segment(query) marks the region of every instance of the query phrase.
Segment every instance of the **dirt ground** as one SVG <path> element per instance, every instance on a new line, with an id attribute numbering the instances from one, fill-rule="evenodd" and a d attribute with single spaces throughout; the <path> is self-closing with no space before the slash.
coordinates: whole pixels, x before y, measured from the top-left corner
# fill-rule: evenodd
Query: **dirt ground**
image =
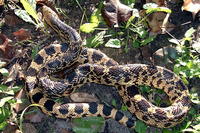
<path id="1" fill-rule="evenodd" d="M 143 63 L 147 64 L 160 65 L 168 68 L 172 70 L 173 68 L 173 63 L 166 65 L 163 61 L 162 57 L 156 57 L 155 54 L 159 49 L 162 53 L 163 48 L 173 44 L 168 42 L 168 38 L 172 38 L 167 34 L 160 34 L 154 39 L 155 40 L 147 45 L 147 46 L 139 48 L 134 48 L 132 44 L 128 44 L 129 52 L 125 53 L 121 47 L 121 49 L 107 48 L 103 45 L 96 48 L 115 60 L 120 64 L 126 64 Z M 17 23 L 13 25 L 9 25 L 9 22 L 1 25 L 1 33 L 5 34 L 8 38 L 12 38 L 13 44 L 19 42 L 15 38 L 12 33 L 16 32 L 22 28 L 26 30 L 30 33 L 32 43 L 27 42 L 22 45 L 16 45 L 14 49 L 19 52 L 22 48 L 27 49 L 19 54 L 24 56 L 17 58 L 11 56 L 11 63 L 6 67 L 9 68 L 18 61 L 20 65 L 23 65 L 22 69 L 26 72 L 25 68 L 27 68 L 30 63 L 30 56 L 33 49 L 37 43 L 40 43 L 39 50 L 46 46 L 50 44 L 62 42 L 60 38 L 51 28 L 47 27 L 50 32 L 50 36 L 45 35 L 39 28 L 37 29 L 34 25 L 27 23 L 23 21 L 17 21 Z M 191 27 L 194 27 L 194 29 L 199 29 L 199 20 L 198 18 L 193 21 L 192 14 L 191 12 L 181 11 L 181 7 L 183 3 L 181 2 L 174 4 L 167 1 L 167 6 L 171 9 L 173 13 L 171 14 L 169 22 L 177 26 L 170 32 L 175 38 L 179 39 L 184 37 L 184 33 Z M 117 104 L 117 108 L 120 109 L 123 103 L 119 95 L 114 87 L 109 87 L 104 85 L 100 85 L 92 83 L 89 83 L 82 86 L 78 91 L 86 92 L 95 96 L 109 105 L 112 105 L 112 100 L 115 99 Z M 34 129 L 31 132 L 37 131 L 43 133 L 52 132 L 52 127 L 54 133 L 59 133 L 64 132 L 69 133 L 73 132 L 70 124 L 72 119 L 67 119 L 63 120 L 47 116 L 41 113 L 45 119 L 40 122 L 32 123 Z M 71 0 L 64 0 L 60 2 L 56 1 L 56 5 L 64 11 L 67 17 L 62 17 L 62 20 L 74 28 L 78 31 L 80 27 L 81 20 L 83 15 L 83 13 L 76 2 Z M 116 133 L 122 133 L 136 132 L 120 124 L 114 120 L 106 120 L 105 124 L 102 127 L 101 132 Z M 85 9 L 88 19 L 92 13 L 99 5 L 100 1 L 96 0 L 78 0 L 82 8 Z M 0 11 L 1 23 L 7 14 L 12 16 L 13 11 L 7 11 L 1 6 Z M 190 82 L 189 88 L 192 88 L 193 86 L 200 87 L 200 79 L 192 79 Z M 94 33 L 87 34 L 82 32 L 80 34 L 83 40 L 91 36 L 97 34 L 96 30 Z M 138 119 L 128 111 L 123 111 L 126 115 L 134 120 Z M 153 132 L 156 128 L 148 126 L 147 132 Z M 24 80 L 23 78 L 20 80 L 15 83 L 24 85 Z M 136 7 L 140 8 L 141 5 L 137 2 Z M 191 21 L 189 24 L 183 25 L 181 24 Z M 84 19 L 82 23 L 86 23 L 86 19 Z M 29 121 L 25 119 L 25 123 L 29 123 Z M 2 59 L 3 55 L 1 52 L 0 56 Z M 196 36 L 200 36 L 199 31 Z M 37 111 L 38 114 L 41 111 Z M 39 7 L 38 5 L 38 10 L 40 10 Z M 199 107 L 196 108 L 199 109 Z"/>

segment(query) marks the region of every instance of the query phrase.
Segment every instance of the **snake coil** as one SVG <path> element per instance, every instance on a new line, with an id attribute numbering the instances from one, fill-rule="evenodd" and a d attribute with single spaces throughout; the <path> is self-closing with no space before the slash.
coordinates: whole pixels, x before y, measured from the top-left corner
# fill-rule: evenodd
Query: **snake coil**
<path id="1" fill-rule="evenodd" d="M 189 91 L 181 79 L 174 73 L 162 67 L 158 67 L 142 64 L 137 64 L 119 65 L 114 61 L 99 51 L 87 48 L 82 48 L 81 39 L 78 33 L 71 27 L 62 22 L 58 17 L 55 12 L 45 5 L 41 8 L 46 21 L 56 32 L 67 40 L 67 42 L 62 44 L 53 44 L 42 49 L 31 63 L 27 71 L 26 84 L 25 90 L 27 95 L 31 102 L 44 106 L 46 108 L 40 108 L 43 112 L 49 115 L 53 115 L 58 118 L 64 118 L 71 117 L 73 118 L 89 116 L 99 116 L 114 119 L 128 127 L 134 128 L 135 122 L 127 117 L 119 111 L 113 108 L 103 104 L 91 103 L 60 103 L 53 100 L 54 97 L 68 96 L 84 84 L 88 82 L 91 82 L 108 85 L 116 87 L 125 104 L 127 105 L 130 112 L 134 113 L 137 117 L 139 119 L 150 125 L 162 128 L 169 128 L 183 121 L 189 111 L 191 104 Z M 140 85 L 145 85 L 157 88 L 163 90 L 169 97 L 171 106 L 163 108 L 164 107 L 158 107 L 149 102 L 143 97 L 135 86 L 139 86 Z M 66 77 L 67 78 L 57 81 L 50 80 L 49 75 L 72 65 L 77 62 L 81 64 L 77 68 L 72 70 Z"/>

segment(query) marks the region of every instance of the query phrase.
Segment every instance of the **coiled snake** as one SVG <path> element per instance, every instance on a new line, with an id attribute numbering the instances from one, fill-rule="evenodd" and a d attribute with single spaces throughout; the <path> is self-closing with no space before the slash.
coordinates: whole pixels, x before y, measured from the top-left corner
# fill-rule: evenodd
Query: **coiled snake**
<path id="1" fill-rule="evenodd" d="M 31 102 L 44 106 L 46 108 L 40 108 L 43 112 L 49 115 L 53 115 L 58 118 L 62 118 L 73 117 L 71 118 L 90 116 L 99 116 L 114 119 L 128 127 L 134 128 L 136 122 L 128 118 L 121 112 L 113 108 L 103 104 L 91 103 L 63 103 L 55 102 L 52 98 L 69 95 L 84 84 L 88 82 L 92 82 L 100 84 L 115 86 L 117 89 L 124 102 L 128 107 L 129 111 L 136 115 L 138 119 L 139 119 L 150 125 L 156 126 L 160 128 L 169 128 L 183 121 L 186 116 L 191 104 L 189 91 L 181 79 L 171 71 L 162 67 L 158 67 L 142 64 L 137 64 L 119 65 L 113 60 L 109 58 L 104 54 L 97 50 L 82 48 L 81 39 L 78 33 L 72 28 L 64 23 L 57 17 L 56 13 L 46 6 L 42 6 L 42 11 L 45 19 L 48 24 L 63 37 L 69 42 L 61 44 L 54 44 L 46 47 L 40 51 L 30 65 L 27 71 L 26 84 L 25 90 L 27 95 Z M 151 86 L 164 91 L 169 97 L 171 104 L 171 106 L 165 108 L 156 106 L 146 100 L 134 86 L 143 85 Z M 65 79 L 57 81 L 51 81 L 48 76 L 67 67 L 69 67 L 76 62 L 82 63 L 78 67 L 74 69 L 67 75 Z"/>

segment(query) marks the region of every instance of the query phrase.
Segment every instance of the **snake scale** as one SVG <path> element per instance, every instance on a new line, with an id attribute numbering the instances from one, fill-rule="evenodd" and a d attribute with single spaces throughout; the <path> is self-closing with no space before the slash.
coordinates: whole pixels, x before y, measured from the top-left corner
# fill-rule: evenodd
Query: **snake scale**
<path id="1" fill-rule="evenodd" d="M 119 111 L 107 105 L 95 103 L 63 103 L 55 102 L 53 98 L 65 96 L 69 96 L 73 92 L 87 82 L 91 82 L 108 85 L 116 87 L 125 104 L 128 106 L 129 111 L 137 116 L 137 118 L 150 125 L 162 128 L 168 128 L 182 122 L 190 109 L 191 103 L 189 91 L 181 79 L 175 74 L 169 70 L 162 67 L 143 64 L 137 64 L 119 65 L 114 61 L 101 52 L 97 50 L 82 47 L 80 35 L 71 27 L 61 21 L 53 10 L 46 6 L 42 6 L 42 11 L 46 22 L 60 35 L 66 39 L 66 43 L 58 44 L 53 44 L 44 48 L 39 52 L 31 63 L 27 71 L 26 82 L 26 88 L 25 86 L 26 93 L 31 102 L 44 106 L 44 108 L 40 108 L 45 114 L 52 115 L 58 118 L 65 118 L 69 117 L 73 118 L 91 116 L 98 116 L 115 119 L 117 121 L 130 128 L 135 128 L 135 122 L 127 117 Z M 140 85 L 145 85 L 163 90 L 169 97 L 171 105 L 168 107 L 158 107 L 149 102 L 143 97 L 135 86 L 139 86 Z M 50 75 L 65 68 L 69 68 L 76 62 L 81 63 L 74 69 L 70 70 L 69 74 L 65 78 L 58 81 L 52 81 L 49 76 Z"/>

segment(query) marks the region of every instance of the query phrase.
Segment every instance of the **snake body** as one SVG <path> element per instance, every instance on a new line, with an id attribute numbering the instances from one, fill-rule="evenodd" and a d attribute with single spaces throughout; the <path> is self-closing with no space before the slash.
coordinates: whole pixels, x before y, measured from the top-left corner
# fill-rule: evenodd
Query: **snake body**
<path id="1" fill-rule="evenodd" d="M 181 79 L 175 74 L 169 70 L 162 67 L 158 67 L 142 64 L 137 64 L 119 65 L 114 61 L 99 51 L 92 49 L 82 48 L 80 36 L 73 28 L 63 23 L 51 9 L 46 6 L 43 6 L 43 12 L 45 20 L 50 26 L 68 41 L 67 43 L 50 45 L 40 51 L 30 65 L 27 71 L 26 84 L 25 90 L 27 95 L 31 102 L 44 106 L 46 108 L 40 108 L 43 112 L 49 115 L 53 115 L 58 118 L 64 118 L 71 117 L 73 118 L 89 116 L 99 116 L 114 119 L 128 127 L 133 128 L 135 127 L 135 121 L 131 120 L 118 110 L 103 104 L 93 103 L 63 103 L 55 102 L 52 98 L 56 97 L 67 96 L 74 92 L 77 89 L 87 82 L 91 82 L 108 85 L 116 87 L 125 104 L 127 105 L 130 112 L 135 114 L 137 118 L 148 124 L 161 128 L 169 128 L 183 121 L 189 111 L 191 104 L 189 91 Z M 169 97 L 171 106 L 167 107 L 158 107 L 149 102 L 143 97 L 135 86 L 139 86 L 140 85 L 145 85 L 157 88 L 163 90 Z M 79 62 L 81 65 L 71 71 L 64 79 L 57 81 L 50 80 L 49 75 L 73 65 L 75 62 Z"/>

